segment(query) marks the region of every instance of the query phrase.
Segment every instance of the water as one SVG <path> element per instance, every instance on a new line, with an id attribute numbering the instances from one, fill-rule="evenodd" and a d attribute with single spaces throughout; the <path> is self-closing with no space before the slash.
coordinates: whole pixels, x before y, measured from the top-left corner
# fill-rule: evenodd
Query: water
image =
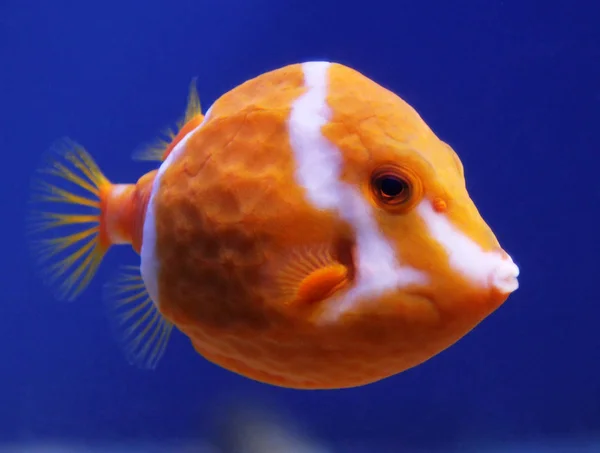
<path id="1" fill-rule="evenodd" d="M 472 444 L 483 451 L 600 452 L 592 442 L 600 436 L 600 380 L 597 289 L 598 224 L 600 197 L 598 186 L 600 99 L 600 9 L 593 1 L 537 3 L 532 0 L 441 2 L 376 1 L 361 3 L 274 1 L 114 1 L 92 2 L 5 0 L 0 1 L 0 141 L 5 157 L 1 182 L 4 250 L 0 259 L 2 298 L 0 305 L 0 439 L 5 451 L 63 451 L 47 445 L 75 445 L 76 451 L 95 451 L 93 445 L 146 445 L 160 445 L 183 439 L 210 439 L 215 414 L 227 400 L 249 398 L 273 402 L 307 425 L 317 438 L 335 445 L 390 445 L 393 451 L 453 451 Z M 101 286 L 116 264 L 136 264 L 132 251 L 112 251 L 84 298 L 73 304 L 56 303 L 32 271 L 23 232 L 29 179 L 41 155 L 56 138 L 67 135 L 83 143 L 114 181 L 129 182 L 151 167 L 129 160 L 130 153 L 182 114 L 189 81 L 196 75 L 202 103 L 206 109 L 218 96 L 250 77 L 285 64 L 312 59 L 328 59 L 350 65 L 405 98 L 444 140 L 457 150 L 465 167 L 469 190 L 481 212 L 521 268 L 521 287 L 500 309 L 456 345 L 421 366 L 372 386 L 335 392 L 300 392 L 263 386 L 219 369 L 196 356 L 186 339 L 176 335 L 158 371 L 147 373 L 128 366 L 112 338 L 100 298 Z"/>

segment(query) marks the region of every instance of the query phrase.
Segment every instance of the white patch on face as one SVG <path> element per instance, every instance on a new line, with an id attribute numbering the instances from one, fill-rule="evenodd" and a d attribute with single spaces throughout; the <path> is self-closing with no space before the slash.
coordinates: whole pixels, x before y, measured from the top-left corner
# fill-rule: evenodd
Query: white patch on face
<path id="1" fill-rule="evenodd" d="M 448 255 L 450 266 L 471 282 L 481 288 L 494 288 L 505 294 L 515 291 L 518 287 L 519 268 L 508 255 L 504 256 L 500 251 L 484 252 L 479 245 L 461 232 L 452 224 L 444 214 L 436 212 L 429 200 L 424 200 L 417 206 L 417 211 L 427 225 L 429 232 L 444 249 Z"/>
<path id="2" fill-rule="evenodd" d="M 330 121 L 331 112 L 326 100 L 330 62 L 309 62 L 303 64 L 303 68 L 307 92 L 293 103 L 288 126 L 291 146 L 295 155 L 297 166 L 296 176 L 298 181 L 305 190 L 308 200 L 318 209 L 333 210 L 353 227 L 356 237 L 356 256 L 357 278 L 356 285 L 352 288 L 336 303 L 331 303 L 334 317 L 353 305 L 359 299 L 368 299 L 387 291 L 414 284 L 425 285 L 428 279 L 427 275 L 407 266 L 400 266 L 394 250 L 379 229 L 370 205 L 357 188 L 341 181 L 342 152 L 322 135 L 321 128 Z"/>
<path id="3" fill-rule="evenodd" d="M 161 165 L 153 182 L 152 188 L 143 225 L 143 236 L 140 254 L 141 261 L 140 268 L 143 281 L 147 291 L 154 304 L 158 306 L 159 302 L 158 275 L 160 264 L 157 259 L 155 250 L 156 242 L 155 208 L 154 199 L 160 185 L 161 178 L 166 170 L 185 150 L 186 144 L 189 137 L 201 128 L 205 122 L 209 117 L 211 109 L 209 109 L 206 114 L 201 124 L 191 131 L 174 147 L 169 155 Z"/>

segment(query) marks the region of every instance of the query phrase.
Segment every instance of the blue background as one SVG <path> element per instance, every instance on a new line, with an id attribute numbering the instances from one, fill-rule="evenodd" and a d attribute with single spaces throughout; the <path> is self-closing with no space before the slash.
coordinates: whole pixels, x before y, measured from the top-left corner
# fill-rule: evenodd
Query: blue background
<path id="1" fill-rule="evenodd" d="M 3 248 L 0 257 L 0 440 L 55 438 L 116 439 L 141 437 L 155 439 L 206 435 L 215 411 L 229 400 L 247 395 L 277 403 L 303 418 L 317 434 L 331 438 L 401 439 L 403 443 L 452 443 L 467 439 L 504 439 L 585 435 L 600 431 L 599 238 L 600 191 L 598 182 L 600 99 L 600 7 L 594 1 L 388 1 L 351 2 L 278 0 L 182 1 L 85 1 L 0 0 L 0 148 L 3 157 L 0 184 Z M 43 151 L 56 139 L 67 134 L 87 147 L 112 181 L 132 182 L 151 166 L 130 161 L 130 152 L 151 139 L 184 112 L 189 81 L 196 75 L 204 109 L 227 90 L 255 75 L 292 62 L 324 58 L 352 66 L 404 98 L 419 111 L 437 134 L 457 150 L 465 166 L 468 187 L 483 216 L 521 267 L 521 287 L 500 309 L 456 345 L 421 366 L 377 384 L 348 391 L 300 392 L 257 384 L 212 365 L 196 355 L 183 335 L 175 336 L 157 372 L 141 372 L 127 364 L 110 332 L 99 293 L 114 265 L 137 263 L 134 253 L 123 248 L 110 253 L 89 290 L 75 303 L 56 303 L 32 271 L 24 235 L 25 206 L 31 176 Z"/>

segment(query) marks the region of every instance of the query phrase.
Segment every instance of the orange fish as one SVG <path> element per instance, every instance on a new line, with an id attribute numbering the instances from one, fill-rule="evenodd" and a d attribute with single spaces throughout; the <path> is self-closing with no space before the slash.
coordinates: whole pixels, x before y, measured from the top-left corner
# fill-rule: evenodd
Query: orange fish
<path id="1" fill-rule="evenodd" d="M 110 284 L 106 297 L 117 310 L 115 320 L 131 362 L 153 368 L 163 355 L 174 326 L 189 337 L 195 350 L 208 360 L 243 376 L 274 385 L 303 389 L 327 389 L 360 386 L 386 378 L 420 364 L 456 342 L 504 302 L 517 287 L 518 267 L 502 248 L 467 193 L 462 163 L 451 147 L 439 139 L 411 106 L 393 93 L 351 68 L 328 62 L 309 62 L 283 67 L 251 79 L 221 96 L 203 116 L 193 88 L 184 125 L 165 143 L 144 156 L 162 161 L 158 170 L 147 173 L 134 184 L 111 184 L 83 148 L 72 143 L 43 168 L 58 181 L 41 180 L 41 202 L 59 202 L 79 209 L 73 212 L 36 208 L 34 248 L 60 297 L 74 298 L 90 283 L 106 251 L 115 244 L 130 244 L 142 261 Z"/>

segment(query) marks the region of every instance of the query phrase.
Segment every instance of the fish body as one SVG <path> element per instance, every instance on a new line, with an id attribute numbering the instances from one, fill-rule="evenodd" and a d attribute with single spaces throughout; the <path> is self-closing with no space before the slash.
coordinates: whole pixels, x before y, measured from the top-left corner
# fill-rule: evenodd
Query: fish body
<path id="1" fill-rule="evenodd" d="M 125 342 L 133 361 L 155 364 L 164 352 L 173 325 L 189 337 L 196 351 L 208 360 L 243 376 L 274 385 L 303 389 L 324 389 L 353 387 L 378 381 L 420 364 L 456 342 L 502 304 L 517 287 L 518 268 L 502 248 L 467 193 L 461 160 L 449 145 L 439 139 L 409 103 L 355 70 L 333 62 L 306 62 L 267 72 L 234 88 L 217 100 L 205 114 L 192 114 L 160 155 L 161 166 L 131 186 L 104 185 L 99 210 L 108 219 L 99 229 L 108 238 L 96 254 L 100 256 L 113 244 L 130 243 L 140 255 L 139 271 L 120 281 L 110 298 L 126 311 L 136 333 Z M 86 287 L 100 262 L 92 260 L 95 268 L 81 272 L 79 291 Z M 121 296 L 126 281 L 137 299 Z"/>

